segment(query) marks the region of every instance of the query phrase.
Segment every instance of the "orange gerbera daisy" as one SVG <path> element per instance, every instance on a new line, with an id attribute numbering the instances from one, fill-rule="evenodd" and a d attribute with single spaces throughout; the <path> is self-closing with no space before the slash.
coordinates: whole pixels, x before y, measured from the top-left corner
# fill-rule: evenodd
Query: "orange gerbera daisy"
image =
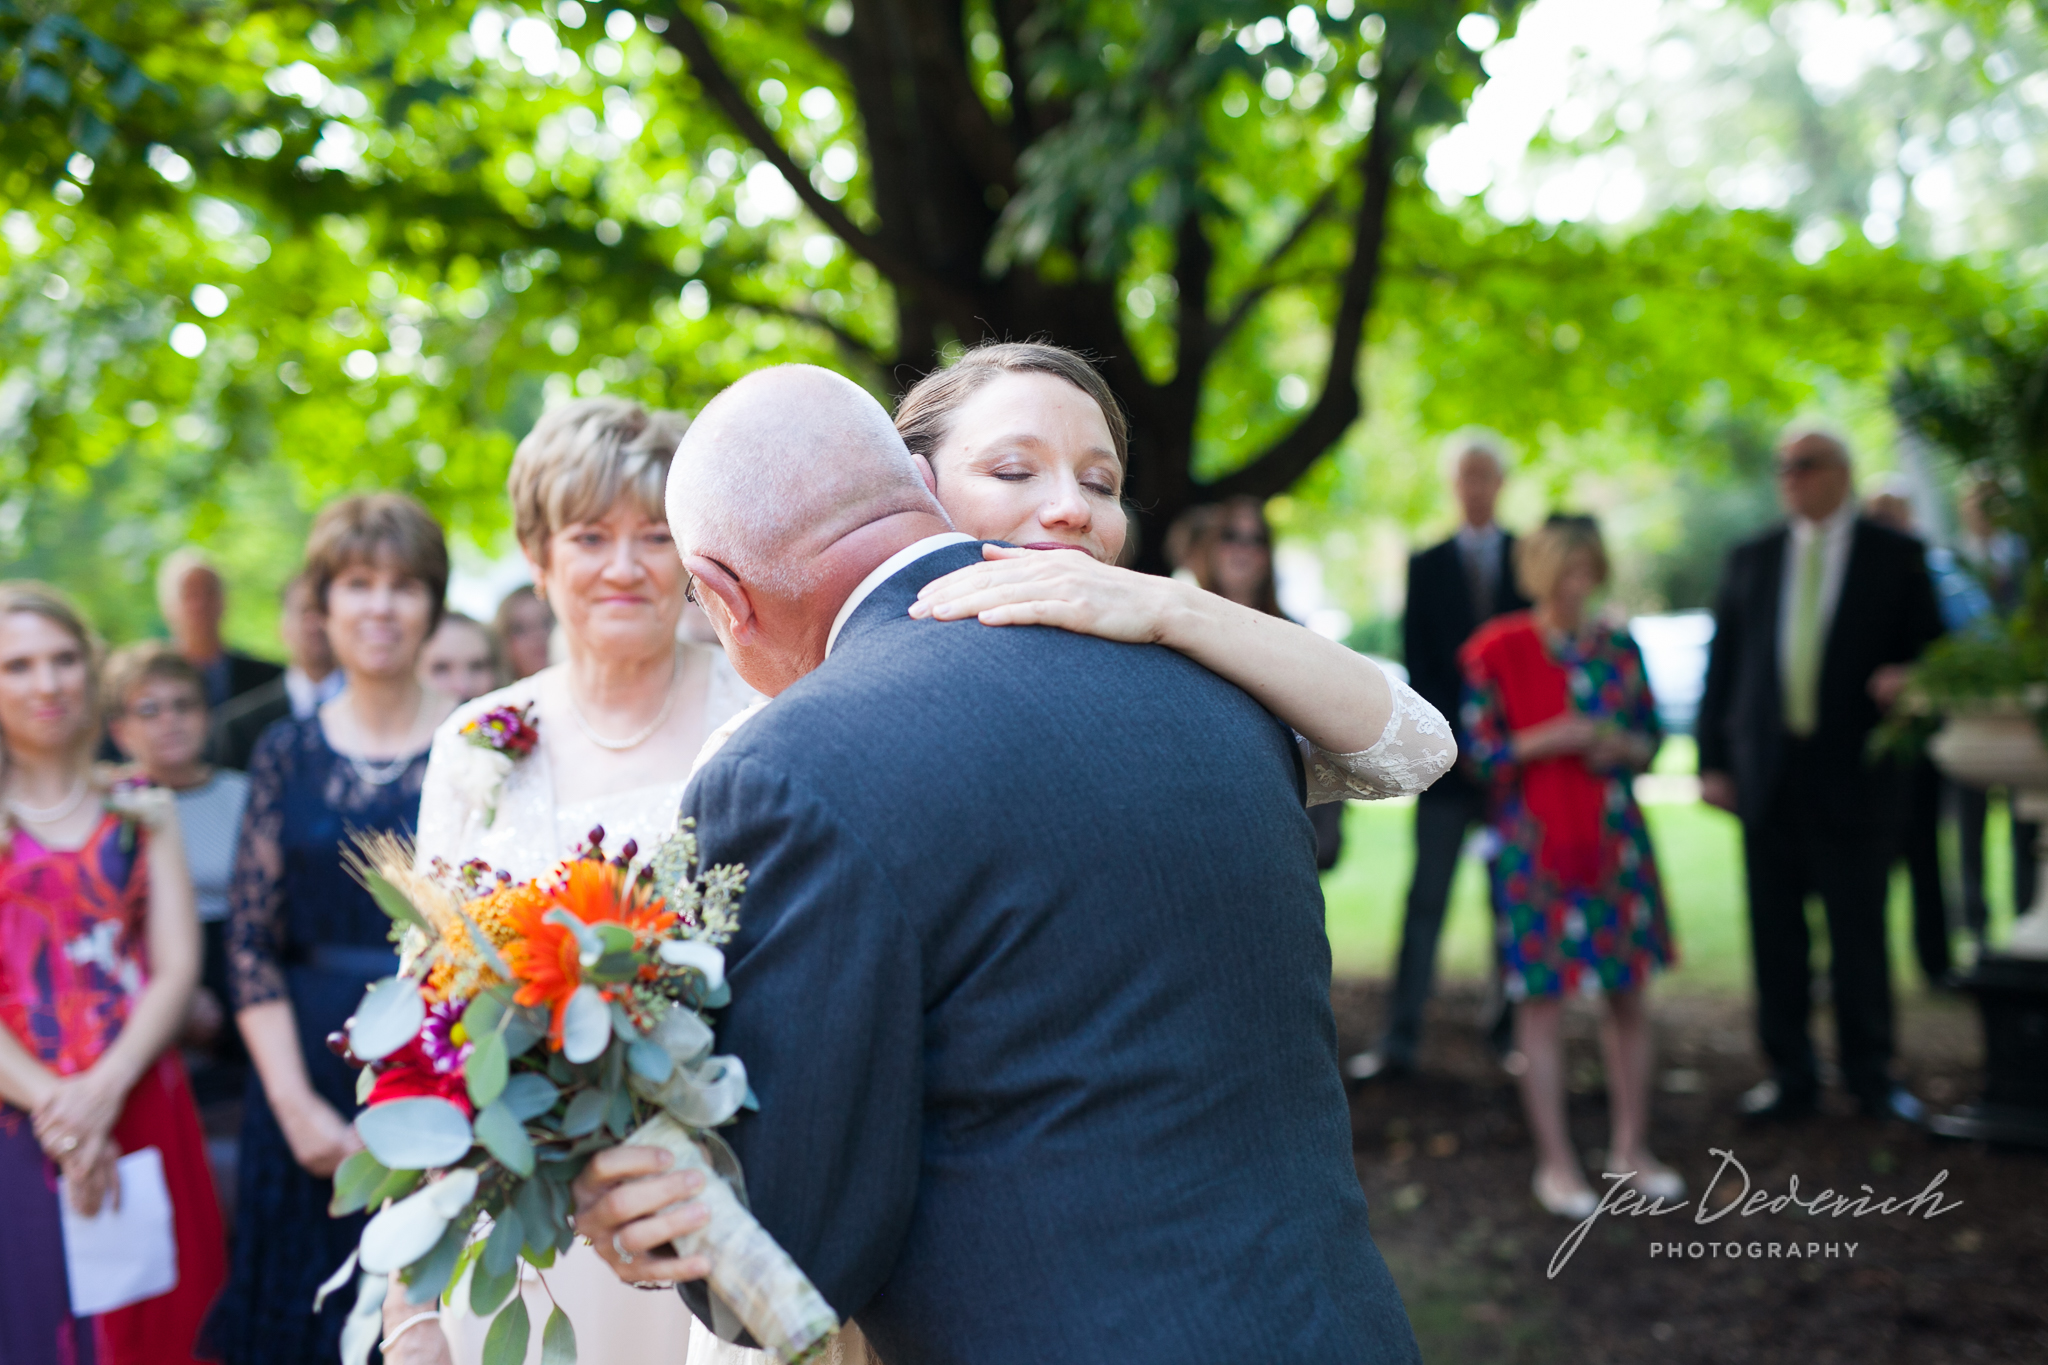
<path id="1" fill-rule="evenodd" d="M 522 1006 L 545 1005 L 551 1013 L 550 1045 L 560 1049 L 567 1005 L 583 981 L 578 941 L 566 927 L 543 919 L 549 911 L 559 906 L 587 924 L 614 922 L 624 924 L 641 937 L 667 928 L 676 918 L 642 887 L 630 885 L 623 870 L 592 860 L 576 860 L 558 869 L 558 880 L 535 895 L 518 897 L 505 907 L 505 918 L 514 935 L 503 947 L 503 957 L 521 984 L 514 998 Z"/>

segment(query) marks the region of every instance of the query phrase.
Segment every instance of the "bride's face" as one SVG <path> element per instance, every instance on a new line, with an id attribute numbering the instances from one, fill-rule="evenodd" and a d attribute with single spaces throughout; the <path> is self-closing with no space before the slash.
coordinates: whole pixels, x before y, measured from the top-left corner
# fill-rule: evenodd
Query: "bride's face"
<path id="1" fill-rule="evenodd" d="M 621 498 L 602 518 L 565 525 L 548 538 L 546 566 L 536 566 L 536 578 L 562 627 L 569 652 L 605 657 L 629 658 L 672 650 L 683 605 L 681 563 L 664 516 L 651 515 L 630 498 Z"/>
<path id="2" fill-rule="evenodd" d="M 1103 562 L 1113 562 L 1123 548 L 1128 528 L 1121 500 L 1123 474 L 1103 412 L 1091 397 L 1057 376 L 1033 372 L 1007 372 L 986 383 L 955 411 L 945 438 L 932 458 L 938 498 L 958 530 L 978 539 L 1004 541 L 1031 548 L 1079 548 Z"/>

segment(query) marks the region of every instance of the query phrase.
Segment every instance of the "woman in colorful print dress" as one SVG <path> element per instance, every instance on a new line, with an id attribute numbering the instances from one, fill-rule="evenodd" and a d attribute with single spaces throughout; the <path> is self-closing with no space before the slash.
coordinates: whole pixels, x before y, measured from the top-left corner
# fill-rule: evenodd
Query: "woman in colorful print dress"
<path id="1" fill-rule="evenodd" d="M 199 1328 L 225 1274 L 221 1221 L 198 1118 L 181 1063 L 169 1045 L 181 1025 L 199 972 L 199 936 L 173 801 L 158 789 L 109 791 L 89 765 L 97 734 L 96 644 L 79 615 L 55 592 L 34 583 L 0 583 L 0 967 L 0 1220 L 8 1272 L 0 1278 L 0 1365 L 157 1365 L 193 1361 Z M 176 1283 L 165 1293 L 90 1318 L 72 1317 L 60 1226 L 58 1175 L 80 1213 L 118 1196 L 117 1158 L 152 1147 L 159 1150 L 175 1226 Z"/>
<path id="2" fill-rule="evenodd" d="M 1516 572 L 1534 610 L 1498 618 L 1475 634 L 1460 652 L 1466 678 L 1467 751 L 1490 790 L 1492 828 L 1502 845 L 1495 869 L 1505 991 L 1514 1000 L 1521 1094 L 1539 1155 L 1532 1190 L 1545 1209 L 1579 1221 L 1598 1204 L 1576 1154 L 1567 1123 L 1560 1024 L 1565 995 L 1605 997 L 1602 1039 L 1611 1112 L 1607 1170 L 1634 1173 L 1629 1183 L 1649 1196 L 1678 1197 L 1683 1181 L 1650 1154 L 1647 1137 L 1651 1042 L 1644 996 L 1652 971 L 1670 964 L 1674 952 L 1653 850 L 1631 780 L 1648 765 L 1662 739 L 1641 656 L 1628 632 L 1588 616 L 1586 602 L 1607 578 L 1608 564 L 1597 527 L 1590 517 L 1555 517 L 1517 544 Z"/>

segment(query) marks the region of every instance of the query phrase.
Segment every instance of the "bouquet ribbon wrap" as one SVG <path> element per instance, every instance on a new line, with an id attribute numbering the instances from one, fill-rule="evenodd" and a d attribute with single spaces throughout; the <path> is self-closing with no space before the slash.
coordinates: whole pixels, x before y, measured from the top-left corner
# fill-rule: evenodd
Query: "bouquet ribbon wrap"
<path id="1" fill-rule="evenodd" d="M 711 1264 L 709 1283 L 760 1345 L 786 1365 L 808 1360 L 819 1354 L 840 1325 L 837 1315 L 801 1270 L 739 1200 L 729 1182 L 715 1170 L 688 1129 L 665 1114 L 654 1117 L 626 1138 L 626 1144 L 655 1147 L 672 1154 L 675 1171 L 697 1170 L 707 1181 L 697 1200 L 710 1210 L 711 1218 L 703 1228 L 672 1243 L 677 1256 L 703 1255 Z"/>

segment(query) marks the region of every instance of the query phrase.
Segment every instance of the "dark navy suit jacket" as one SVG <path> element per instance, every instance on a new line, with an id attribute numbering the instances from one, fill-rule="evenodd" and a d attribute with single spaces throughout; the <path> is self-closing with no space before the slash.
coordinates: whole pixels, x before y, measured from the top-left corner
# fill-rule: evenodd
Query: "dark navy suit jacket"
<path id="1" fill-rule="evenodd" d="M 937 550 L 890 578 L 850 615 L 828 660 L 740 730 L 685 793 L 708 860 L 743 862 L 752 870 L 728 964 L 734 1001 L 721 1017 L 719 1048 L 743 1058 L 762 1107 L 729 1130 L 761 1221 L 891 1365 L 1167 1365 L 1413 1361 L 1417 1352 L 1397 1292 L 1367 1232 L 1328 1000 L 1330 961 L 1299 764 L 1287 730 L 1243 693 L 1177 654 L 1048 629 L 918 621 L 905 614 L 921 585 L 982 556 L 970 543 Z"/>

